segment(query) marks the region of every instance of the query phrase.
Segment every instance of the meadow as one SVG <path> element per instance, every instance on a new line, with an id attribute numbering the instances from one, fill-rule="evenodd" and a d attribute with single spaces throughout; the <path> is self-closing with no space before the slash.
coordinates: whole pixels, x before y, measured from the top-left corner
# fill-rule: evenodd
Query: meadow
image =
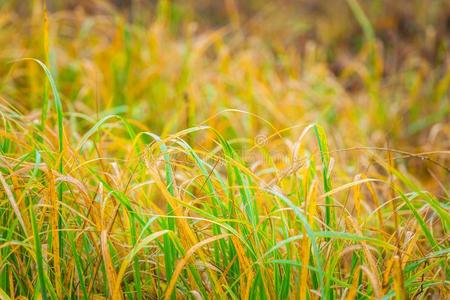
<path id="1" fill-rule="evenodd" d="M 218 1 L 78 1 L 2 0 L 0 10 L 0 299 L 443 299 L 449 298 L 450 93 L 450 4 L 445 1 L 284 0 Z"/>

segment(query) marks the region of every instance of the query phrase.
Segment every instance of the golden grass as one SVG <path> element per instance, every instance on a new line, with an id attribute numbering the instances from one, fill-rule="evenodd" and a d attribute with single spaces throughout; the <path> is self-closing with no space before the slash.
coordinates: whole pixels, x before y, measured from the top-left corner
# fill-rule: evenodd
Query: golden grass
<path id="1" fill-rule="evenodd" d="M 81 9 L 46 11 L 39 1 L 32 1 L 30 20 L 20 19 L 19 4 L 9 0 L 0 9 L 1 79 L 0 88 L 0 298 L 167 299 L 301 299 L 444 298 L 448 293 L 448 200 L 450 127 L 448 122 L 450 71 L 412 53 L 398 71 L 390 71 L 378 30 L 357 0 L 347 1 L 348 12 L 360 25 L 365 39 L 338 73 L 333 71 L 325 42 L 307 41 L 299 54 L 297 46 L 283 43 L 298 36 L 298 27 L 277 27 L 290 13 L 267 4 L 275 32 L 267 33 L 260 18 L 247 19 L 236 1 L 225 1 L 230 24 L 219 28 L 197 26 L 187 6 L 160 0 L 151 21 L 128 20 L 111 5 L 102 1 L 94 2 L 98 10 L 88 14 Z M 325 23 L 325 32 L 334 42 L 334 31 L 344 33 L 347 25 Z"/>

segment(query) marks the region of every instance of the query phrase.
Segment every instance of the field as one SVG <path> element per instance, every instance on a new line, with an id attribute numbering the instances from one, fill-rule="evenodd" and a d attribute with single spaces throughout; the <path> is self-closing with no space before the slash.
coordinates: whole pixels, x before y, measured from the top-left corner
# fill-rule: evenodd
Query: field
<path id="1" fill-rule="evenodd" d="M 449 1 L 281 0 L 116 1 L 2 0 L 0 10 L 0 299 L 433 299 L 449 299 L 449 248 L 450 125 L 450 5 Z"/>

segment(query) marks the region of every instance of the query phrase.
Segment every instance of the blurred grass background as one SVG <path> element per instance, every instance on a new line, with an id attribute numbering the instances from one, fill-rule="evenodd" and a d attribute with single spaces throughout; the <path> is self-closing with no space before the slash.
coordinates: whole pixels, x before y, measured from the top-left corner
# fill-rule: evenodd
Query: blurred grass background
<path id="1" fill-rule="evenodd" d="M 448 122 L 449 110 L 448 89 L 450 81 L 449 60 L 450 4 L 446 1 L 359 1 L 363 18 L 351 4 L 356 1 L 234 1 L 48 1 L 49 19 L 48 58 L 45 57 L 42 15 L 42 1 L 2 1 L 0 25 L 2 29 L 0 54 L 2 81 L 0 88 L 4 95 L 19 99 L 24 109 L 39 108 L 43 81 L 37 77 L 35 67 L 15 66 L 13 72 L 6 62 L 23 57 L 35 57 L 48 62 L 56 77 L 64 102 L 73 109 L 91 115 L 104 113 L 112 109 L 128 117 L 138 120 L 159 133 L 172 133 L 205 120 L 223 110 L 233 108 L 247 111 L 269 120 L 278 128 L 319 121 L 329 128 L 339 128 L 330 132 L 339 147 L 368 145 L 384 147 L 388 139 L 394 148 L 425 151 L 440 147 L 448 148 L 449 133 Z M 236 137 L 236 130 L 250 137 L 265 129 L 251 117 L 233 114 L 231 121 L 214 125 L 229 128 L 231 137 Z M 411 168 L 421 173 L 422 168 L 416 168 L 417 161 Z"/>

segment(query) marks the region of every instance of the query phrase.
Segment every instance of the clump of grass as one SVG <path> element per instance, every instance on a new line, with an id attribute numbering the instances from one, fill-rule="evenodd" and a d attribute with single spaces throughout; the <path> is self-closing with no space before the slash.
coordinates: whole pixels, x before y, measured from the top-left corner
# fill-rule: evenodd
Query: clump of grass
<path id="1" fill-rule="evenodd" d="M 69 17 L 63 12 L 36 17 L 33 29 L 40 33 L 42 48 L 27 50 L 25 57 L 43 58 L 15 60 L 1 82 L 0 179 L 0 299 L 30 298 L 193 299 L 299 299 L 444 297 L 448 292 L 448 176 L 448 102 L 449 73 L 438 75 L 431 70 L 411 71 L 399 79 L 415 82 L 410 89 L 394 89 L 400 96 L 387 105 L 382 98 L 393 93 L 379 68 L 383 58 L 368 19 L 356 1 L 347 1 L 364 29 L 368 46 L 362 47 L 356 61 L 343 70 L 340 79 L 332 74 L 319 45 L 310 45 L 302 57 L 302 68 L 298 70 L 298 55 L 293 49 L 271 48 L 258 33 L 244 40 L 234 1 L 230 1 L 233 23 L 231 28 L 198 32 L 193 28 L 174 36 L 176 6 L 161 0 L 158 17 L 149 27 L 103 15 Z M 418 107 L 422 105 L 420 94 L 433 95 L 428 118 L 422 119 Z M 357 77 L 363 84 L 360 91 L 350 93 L 342 86 L 346 79 Z M 72 39 L 67 41 L 65 21 L 74 26 Z M 401 111 L 412 111 L 406 119 L 396 120 Z M 6 19 L 13 17 L 10 7 L 5 7 Z M 435 76 L 428 84 L 423 81 L 425 75 Z M 12 37 L 13 33 L 7 26 L 3 34 Z M 27 38 L 19 35 L 13 45 Z"/>

